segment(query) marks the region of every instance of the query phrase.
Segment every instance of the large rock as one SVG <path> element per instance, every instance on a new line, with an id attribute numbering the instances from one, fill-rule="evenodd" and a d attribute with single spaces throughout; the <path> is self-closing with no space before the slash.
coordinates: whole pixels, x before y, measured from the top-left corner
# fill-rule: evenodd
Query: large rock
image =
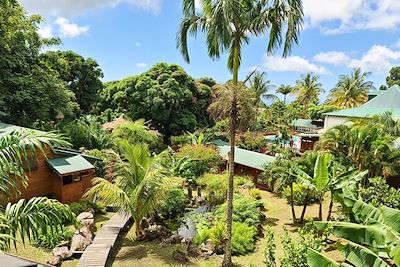
<path id="1" fill-rule="evenodd" d="M 178 234 L 175 234 L 163 240 L 163 243 L 166 244 L 177 244 L 181 243 L 182 239 L 183 241 L 183 236 L 182 236 Z"/>
<path id="2" fill-rule="evenodd" d="M 216 247 L 212 242 L 208 241 L 206 243 L 202 243 L 200 246 L 200 250 L 206 255 L 210 256 L 215 252 L 216 248 Z"/>
<path id="3" fill-rule="evenodd" d="M 205 253 L 204 255 L 201 249 L 192 242 L 188 242 L 187 251 L 187 255 L 190 257 L 195 257 L 193 258 L 202 257 L 206 257 Z"/>
<path id="4" fill-rule="evenodd" d="M 47 263 L 53 266 L 59 266 L 61 262 L 61 257 L 59 256 L 53 256 L 49 261 L 48 259 Z"/>
<path id="5" fill-rule="evenodd" d="M 70 250 L 73 251 L 83 251 L 87 248 L 86 247 L 90 245 L 92 241 L 92 236 L 90 231 L 87 227 L 83 227 L 78 231 L 75 232 L 71 240 L 71 245 Z"/>
<path id="6" fill-rule="evenodd" d="M 61 260 L 64 260 L 70 258 L 72 256 L 72 252 L 69 250 L 67 246 L 63 246 L 59 247 L 55 247 L 52 251 L 53 256 L 58 257 L 56 256 L 60 257 Z"/>
<path id="7" fill-rule="evenodd" d="M 89 226 L 94 224 L 94 214 L 90 212 L 81 212 L 77 217 L 77 219 L 82 226 Z"/>
<path id="8" fill-rule="evenodd" d="M 189 259 L 185 253 L 178 250 L 177 250 L 172 253 L 172 258 L 177 261 L 182 263 L 186 263 L 189 262 Z"/>
<path id="9" fill-rule="evenodd" d="M 140 239 L 146 241 L 151 241 L 160 238 L 165 238 L 170 236 L 171 234 L 170 229 L 169 231 L 166 227 L 159 225 L 150 225 L 149 227 L 143 230 L 143 237 Z"/>

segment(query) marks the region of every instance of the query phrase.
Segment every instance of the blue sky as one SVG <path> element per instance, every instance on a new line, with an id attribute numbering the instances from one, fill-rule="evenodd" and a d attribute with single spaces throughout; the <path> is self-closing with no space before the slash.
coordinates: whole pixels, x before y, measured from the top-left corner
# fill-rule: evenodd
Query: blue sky
<path id="1" fill-rule="evenodd" d="M 41 14 L 46 20 L 40 27 L 40 34 L 45 37 L 58 36 L 64 43 L 56 49 L 72 50 L 84 56 L 95 58 L 105 73 L 104 81 L 119 79 L 144 72 L 155 63 L 160 62 L 176 63 L 183 66 L 188 73 L 195 77 L 211 76 L 219 82 L 224 82 L 232 77 L 226 67 L 226 57 L 222 57 L 219 61 L 213 61 L 208 58 L 202 36 L 198 36 L 197 40 L 191 40 L 189 46 L 192 64 L 186 64 L 176 49 L 175 38 L 181 16 L 181 5 L 179 0 L 19 0 L 28 12 Z M 303 74 L 309 72 L 316 73 L 327 92 L 333 88 L 338 79 L 338 75 L 350 73 L 352 68 L 360 67 L 365 71 L 373 72 L 370 78 L 377 88 L 383 83 L 389 69 L 400 62 L 400 47 L 398 27 L 400 23 L 400 0 L 304 0 L 305 26 L 301 34 L 299 46 L 294 49 L 290 57 L 282 59 L 279 53 L 273 56 L 266 57 L 267 38 L 252 38 L 249 46 L 245 47 L 241 69 L 242 78 L 255 66 L 268 73 L 268 77 L 275 85 L 292 84 Z"/>

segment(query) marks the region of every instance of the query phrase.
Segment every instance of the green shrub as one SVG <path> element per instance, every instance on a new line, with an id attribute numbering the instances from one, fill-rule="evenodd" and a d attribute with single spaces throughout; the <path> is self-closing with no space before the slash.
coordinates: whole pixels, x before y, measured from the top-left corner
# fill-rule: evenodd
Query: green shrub
<path id="1" fill-rule="evenodd" d="M 253 199 L 255 198 L 247 197 L 235 193 L 233 201 L 233 214 L 232 218 L 234 222 L 247 223 L 245 224 L 256 226 L 261 223 L 261 212 L 259 208 L 260 201 Z M 226 212 L 227 206 L 226 202 L 217 208 L 214 213 L 215 217 L 218 221 L 225 221 L 226 217 Z"/>
<path id="2" fill-rule="evenodd" d="M 261 200 L 262 196 L 262 194 L 261 190 L 257 189 L 258 188 L 254 188 L 250 190 L 250 196 L 258 200 Z"/>
<path id="3" fill-rule="evenodd" d="M 360 194 L 364 201 L 373 205 L 379 207 L 383 205 L 391 208 L 400 209 L 400 189 L 396 189 L 392 187 L 386 183 L 385 179 L 379 177 L 377 178 L 372 178 L 369 180 L 370 184 L 368 188 L 363 188 L 360 190 Z"/>
<path id="4" fill-rule="evenodd" d="M 275 252 L 276 248 L 274 234 L 273 230 L 269 227 L 266 230 L 265 240 L 266 242 L 266 247 L 264 252 L 265 260 L 266 267 L 276 267 L 276 263 Z"/>
<path id="5" fill-rule="evenodd" d="M 182 188 L 177 188 L 170 191 L 168 196 L 164 202 L 162 202 L 159 208 L 159 212 L 160 212 L 163 218 L 168 218 L 177 217 L 177 216 L 182 214 L 185 210 L 186 203 L 184 202 L 187 200 L 187 196 Z"/>
<path id="6" fill-rule="evenodd" d="M 307 193 L 307 188 L 304 186 L 300 184 L 294 183 L 293 186 L 293 196 L 294 204 L 297 205 L 304 205 L 304 203 Z M 314 191 L 309 191 L 309 195 L 308 202 L 309 204 L 316 203 L 318 202 L 318 198 L 315 193 Z M 290 186 L 287 186 L 283 192 L 283 195 L 287 200 L 290 205 L 291 197 L 291 193 Z"/>
<path id="7" fill-rule="evenodd" d="M 177 160 L 185 157 L 191 160 L 191 169 L 193 173 L 196 177 L 200 177 L 205 173 L 211 170 L 215 169 L 223 163 L 223 162 L 216 148 L 212 146 L 202 145 L 185 145 L 179 149 L 179 150 L 176 154 Z"/>
<path id="8" fill-rule="evenodd" d="M 203 190 L 206 198 L 210 205 L 216 205 L 224 203 L 226 199 L 226 195 L 228 186 L 228 173 L 216 174 L 210 173 L 206 173 L 197 181 L 199 185 L 202 185 L 204 189 Z M 255 186 L 251 178 L 246 176 L 235 176 L 234 181 L 235 191 L 238 191 L 239 188 L 245 188 L 249 189 Z"/>
<path id="9" fill-rule="evenodd" d="M 63 227 L 51 230 L 51 229 L 52 228 L 48 227 L 46 232 L 43 232 L 43 231 L 39 229 L 39 233 L 38 237 L 34 238 L 32 242 L 33 245 L 37 247 L 48 249 L 52 249 L 57 246 L 57 245 L 63 241 L 72 239 L 73 233 L 70 229 Z"/>
<path id="10" fill-rule="evenodd" d="M 185 145 L 191 143 L 192 139 L 192 136 L 188 134 L 184 134 L 182 135 L 176 136 L 172 136 L 171 139 L 171 146 L 174 147 L 182 147 L 180 146 Z"/>
<path id="11" fill-rule="evenodd" d="M 263 134 L 257 133 L 246 132 L 244 135 L 239 136 L 236 143 L 238 147 L 249 150 L 254 151 L 261 152 L 262 148 L 266 147 L 266 142 Z"/>
<path id="12" fill-rule="evenodd" d="M 330 233 L 330 228 L 325 229 L 322 233 L 315 228 L 313 222 L 309 222 L 300 229 L 298 233 L 298 237 L 294 238 L 290 237 L 288 233 L 286 228 L 283 236 L 281 240 L 282 246 L 284 251 L 284 255 L 281 259 L 281 266 L 290 267 L 308 267 L 307 260 L 307 249 L 311 248 L 317 251 L 321 251 L 326 244 L 326 242 Z"/>
<path id="13" fill-rule="evenodd" d="M 71 210 L 74 214 L 78 215 L 83 212 L 87 211 L 88 209 L 93 208 L 96 214 L 105 214 L 106 212 L 106 207 L 100 203 L 96 202 L 93 202 L 88 199 L 82 199 L 78 202 L 76 202 L 69 204 L 69 206 Z"/>
<path id="14" fill-rule="evenodd" d="M 252 226 L 249 226 L 245 223 L 233 222 L 232 229 L 232 255 L 243 255 L 250 252 L 254 251 L 255 247 L 255 239 L 257 231 L 256 227 Z M 195 243 L 199 245 L 208 241 L 212 242 L 216 246 L 216 250 L 222 251 L 225 238 L 226 238 L 226 232 L 225 230 L 226 226 L 224 222 L 218 221 L 211 225 L 207 222 L 203 224 L 197 224 L 197 234 L 194 240 Z"/>

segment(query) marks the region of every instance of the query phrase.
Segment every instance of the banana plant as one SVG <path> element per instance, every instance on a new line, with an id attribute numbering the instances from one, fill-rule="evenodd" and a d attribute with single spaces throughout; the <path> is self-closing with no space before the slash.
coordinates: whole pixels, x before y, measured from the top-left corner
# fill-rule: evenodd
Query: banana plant
<path id="1" fill-rule="evenodd" d="M 351 265 L 338 265 L 341 266 L 371 266 L 382 267 L 395 265 L 400 267 L 400 210 L 394 209 L 384 206 L 378 208 L 363 201 L 344 194 L 342 202 L 346 209 L 344 210 L 351 213 L 352 222 L 316 222 L 315 224 L 320 231 L 330 226 L 333 235 L 341 239 L 336 244 L 336 248 L 342 251 L 346 263 Z M 308 262 L 311 267 L 318 266 L 318 257 L 322 262 L 328 258 L 320 253 L 308 252 Z"/>

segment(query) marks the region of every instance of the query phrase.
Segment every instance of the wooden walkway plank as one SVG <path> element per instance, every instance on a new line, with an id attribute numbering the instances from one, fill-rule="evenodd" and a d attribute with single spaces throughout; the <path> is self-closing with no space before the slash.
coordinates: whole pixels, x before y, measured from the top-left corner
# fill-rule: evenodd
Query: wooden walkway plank
<path id="1" fill-rule="evenodd" d="M 116 213 L 109 221 L 105 223 L 97 233 L 91 244 L 86 248 L 81 257 L 78 263 L 77 267 L 105 267 L 106 263 L 111 250 L 114 246 L 117 240 L 122 229 L 123 229 L 128 225 L 129 217 Z"/>

